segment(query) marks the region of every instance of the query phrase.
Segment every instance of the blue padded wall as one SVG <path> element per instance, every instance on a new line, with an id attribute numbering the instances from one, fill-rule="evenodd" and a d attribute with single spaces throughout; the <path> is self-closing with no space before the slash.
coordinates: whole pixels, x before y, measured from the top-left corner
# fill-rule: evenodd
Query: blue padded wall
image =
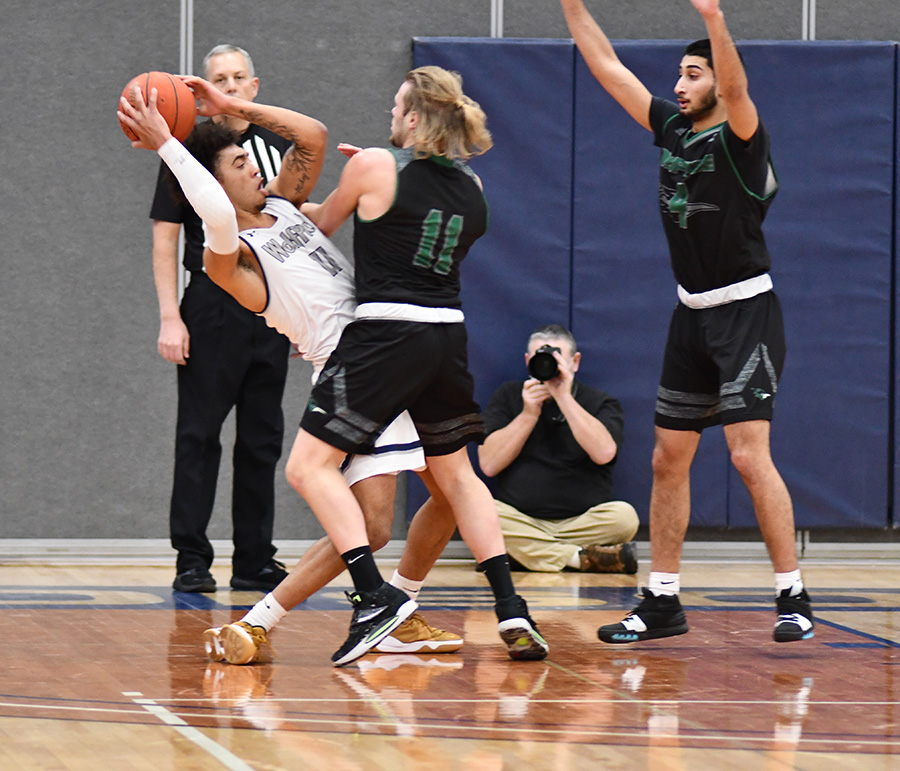
<path id="1" fill-rule="evenodd" d="M 472 363 L 482 403 L 502 380 L 522 377 L 522 343 L 532 327 L 549 320 L 568 320 L 583 350 L 582 378 L 621 398 L 626 410 L 626 439 L 616 471 L 618 495 L 635 503 L 644 522 L 649 498 L 653 406 L 669 314 L 677 299 L 656 203 L 657 153 L 650 134 L 636 125 L 600 88 L 569 41 L 417 40 L 416 64 L 436 63 L 463 73 L 467 90 L 485 107 L 498 146 L 473 164 L 483 177 L 492 207 L 491 229 L 462 271 Z M 893 243 L 896 46 L 891 43 L 782 43 L 742 42 L 752 93 L 773 139 L 773 157 L 782 187 L 766 222 L 775 284 L 785 309 L 789 351 L 773 422 L 773 455 L 793 494 L 798 527 L 886 527 L 891 466 L 890 425 Z M 694 525 L 749 526 L 755 522 L 746 489 L 731 469 L 721 429 L 705 432 L 692 473 Z M 668 41 L 616 42 L 618 54 L 657 95 L 670 96 L 683 43 Z M 570 305 L 564 286 L 571 281 Z"/>
<path id="2" fill-rule="evenodd" d="M 883 527 L 887 526 L 890 446 L 892 230 L 895 114 L 894 84 L 896 45 L 882 42 L 751 43 L 741 47 L 751 76 L 752 94 L 773 138 L 773 158 L 781 187 L 765 224 L 773 262 L 773 278 L 785 311 L 788 353 L 773 424 L 773 454 L 793 497 L 797 527 Z M 729 525 L 744 526 L 756 523 L 749 497 L 735 472 L 731 471 Z"/>
<path id="3" fill-rule="evenodd" d="M 900 248 L 900 50 L 896 50 L 895 84 L 898 95 L 895 116 L 895 165 L 894 188 L 895 199 L 894 214 L 894 246 L 895 263 L 894 280 L 895 300 L 894 307 L 895 311 L 892 343 L 894 347 L 894 410 L 892 426 L 893 453 L 893 496 L 892 501 L 895 507 L 900 498 L 900 452 L 897 443 L 897 430 L 900 425 L 897 410 L 900 405 L 900 380 L 897 376 L 896 362 L 900 360 L 900 349 L 900 337 L 896 332 L 900 323 L 900 302 L 896 293 L 900 291 L 896 277 L 897 273 L 896 257 Z M 900 513 L 894 509 L 891 524 L 895 528 L 900 527 Z"/>

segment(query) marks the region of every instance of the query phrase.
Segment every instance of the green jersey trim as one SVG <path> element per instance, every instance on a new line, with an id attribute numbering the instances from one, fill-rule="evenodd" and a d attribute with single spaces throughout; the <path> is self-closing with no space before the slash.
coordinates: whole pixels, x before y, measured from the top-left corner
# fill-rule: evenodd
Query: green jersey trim
<path id="1" fill-rule="evenodd" d="M 772 198 L 779 189 L 779 183 L 773 164 L 771 160 L 771 156 L 767 157 L 767 176 L 766 187 L 769 192 L 762 195 L 758 195 L 749 188 L 744 181 L 729 150 L 727 144 L 723 139 L 722 144 L 724 153 L 733 171 L 743 190 L 754 199 L 763 202 Z"/>

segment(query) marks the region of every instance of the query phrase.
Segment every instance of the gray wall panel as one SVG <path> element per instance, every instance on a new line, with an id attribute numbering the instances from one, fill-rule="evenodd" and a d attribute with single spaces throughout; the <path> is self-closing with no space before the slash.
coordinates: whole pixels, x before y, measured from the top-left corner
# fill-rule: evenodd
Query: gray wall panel
<path id="1" fill-rule="evenodd" d="M 150 153 L 132 151 L 113 117 L 117 97 L 128 78 L 147 69 L 177 70 L 179 58 L 179 1 L 161 0 L 149 5 L 92 0 L 77 4 L 1 2 L 3 35 L 0 64 L 9 76 L 0 80 L 5 125 L 0 140 L 4 276 L 0 284 L 0 387 L 4 396 L 0 408 L 0 538 L 65 537 L 166 537 L 172 462 L 175 400 L 175 369 L 156 354 L 158 319 L 150 262 L 150 223 L 147 215 L 158 162 Z M 416 2 L 414 9 L 398 0 L 288 3 L 195 0 L 194 69 L 212 44 L 232 39 L 252 51 L 263 83 L 261 99 L 302 108 L 329 124 L 332 143 L 380 144 L 386 140 L 392 96 L 410 63 L 413 36 L 487 36 L 490 31 L 490 3 Z M 590 0 L 612 38 L 689 38 L 703 34 L 687 0 L 638 0 L 624 5 Z M 836 0 L 819 0 L 818 37 L 876 38 L 900 34 L 897 4 L 889 0 L 843 5 Z M 801 0 L 729 0 L 725 6 L 735 37 L 799 38 Z M 509 37 L 569 37 L 558 4 L 545 0 L 506 0 L 504 34 Z M 278 538 L 311 538 L 322 532 L 305 506 L 280 477 L 276 529 Z M 308 389 L 308 365 L 294 361 L 284 402 L 288 451 Z M 217 511 L 209 533 L 215 538 L 229 538 L 230 474 L 223 468 Z M 314 198 L 322 198 L 336 183 L 344 159 L 332 150 Z M 223 439 L 226 468 L 233 428 L 228 424 Z M 349 231 L 336 238 L 342 248 L 349 249 Z"/>
<path id="2" fill-rule="evenodd" d="M 587 0 L 587 6 L 611 39 L 692 39 L 706 36 L 704 24 L 688 0 L 632 0 L 626 4 L 609 0 Z M 731 31 L 736 39 L 799 39 L 801 35 L 802 0 L 726 0 L 723 5 Z M 504 5 L 504 37 L 570 37 L 562 12 L 557 2 L 545 0 L 505 0 Z"/>
<path id="3" fill-rule="evenodd" d="M 117 98 L 127 79 L 141 69 L 165 67 L 178 48 L 163 17 L 178 12 L 175 1 L 127 8 L 109 3 L 81 6 L 40 3 L 7 5 L 3 10 L 3 71 L 17 76 L 3 79 L 0 95 L 4 108 L 2 199 L 5 269 L 0 291 L 2 419 L 3 492 L 0 501 L 3 537 L 85 537 L 122 533 L 137 536 L 165 534 L 146 517 L 163 500 L 155 480 L 153 457 L 165 446 L 155 440 L 166 414 L 153 360 L 140 338 L 156 313 L 133 258 L 148 249 L 148 228 L 133 228 L 140 214 L 146 215 L 146 185 L 141 184 L 153 162 L 131 150 L 113 115 Z"/>
<path id="4" fill-rule="evenodd" d="M 862 39 L 881 40 L 897 40 L 900 36 L 900 4 L 895 0 L 816 0 L 816 40 L 858 40 Z"/>

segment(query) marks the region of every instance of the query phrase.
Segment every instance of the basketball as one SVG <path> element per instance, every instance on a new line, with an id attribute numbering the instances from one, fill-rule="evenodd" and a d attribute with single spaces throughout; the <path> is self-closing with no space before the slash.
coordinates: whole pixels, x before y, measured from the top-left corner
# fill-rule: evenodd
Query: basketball
<path id="1" fill-rule="evenodd" d="M 196 115 L 196 102 L 192 91 L 184 82 L 168 73 L 153 71 L 137 75 L 124 88 L 122 94 L 130 103 L 135 104 L 131 91 L 135 85 L 140 87 L 144 102 L 148 105 L 151 88 L 157 88 L 157 109 L 166 121 L 173 136 L 182 142 L 193 131 Z M 139 138 L 127 127 L 119 123 L 123 131 L 133 142 Z"/>

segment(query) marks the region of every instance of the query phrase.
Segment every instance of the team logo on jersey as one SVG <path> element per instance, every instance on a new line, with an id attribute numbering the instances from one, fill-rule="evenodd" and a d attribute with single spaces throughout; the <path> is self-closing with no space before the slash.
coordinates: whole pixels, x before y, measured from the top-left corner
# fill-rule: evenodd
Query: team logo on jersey
<path id="1" fill-rule="evenodd" d="M 696 160 L 688 160 L 675 155 L 663 147 L 660 158 L 660 167 L 677 178 L 675 190 L 660 183 L 659 196 L 663 210 L 668 212 L 682 229 L 687 229 L 687 219 L 694 214 L 706 211 L 719 211 L 719 207 L 712 204 L 690 201 L 687 181 L 696 174 L 715 172 L 715 159 L 711 152 Z"/>
<path id="2" fill-rule="evenodd" d="M 689 201 L 689 192 L 687 186 L 684 182 L 679 182 L 674 190 L 660 183 L 659 192 L 659 199 L 663 211 L 667 211 L 682 229 L 686 229 L 688 218 L 694 214 L 701 212 L 719 211 L 719 207 L 712 204 L 693 202 Z"/>
<path id="3" fill-rule="evenodd" d="M 261 248 L 281 263 L 299 249 L 305 246 L 317 231 L 312 222 L 304 221 L 290 226 L 281 231 L 276 238 L 272 238 Z"/>
<path id="4" fill-rule="evenodd" d="M 690 161 L 672 154 L 668 149 L 663 148 L 661 152 L 660 163 L 661 167 L 674 174 L 681 174 L 688 178 L 698 173 L 715 172 L 715 160 L 712 153 L 708 153 L 701 158 L 696 160 Z"/>

